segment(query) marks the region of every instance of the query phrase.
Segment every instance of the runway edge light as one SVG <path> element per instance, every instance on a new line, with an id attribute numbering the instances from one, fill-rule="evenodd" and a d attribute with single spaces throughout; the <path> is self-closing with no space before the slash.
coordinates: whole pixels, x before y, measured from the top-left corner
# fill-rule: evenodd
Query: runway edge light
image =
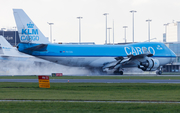
<path id="1" fill-rule="evenodd" d="M 38 76 L 39 84 L 39 88 L 50 88 L 49 76 Z"/>

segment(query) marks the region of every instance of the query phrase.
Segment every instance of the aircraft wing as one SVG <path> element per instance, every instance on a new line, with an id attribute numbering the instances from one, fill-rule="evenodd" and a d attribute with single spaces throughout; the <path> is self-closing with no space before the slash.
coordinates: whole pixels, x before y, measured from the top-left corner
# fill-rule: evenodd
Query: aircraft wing
<path id="1" fill-rule="evenodd" d="M 117 70 L 118 69 L 122 67 L 122 65 L 126 65 L 126 64 L 130 63 L 135 60 L 143 60 L 147 58 L 148 57 L 150 57 L 154 55 L 151 53 L 146 49 L 143 50 L 144 53 L 143 54 L 135 55 L 128 55 L 125 57 L 120 56 L 115 58 L 117 60 L 112 62 L 106 63 L 103 67 L 103 69 L 104 71 L 108 69 L 108 70 L 111 69 Z"/>

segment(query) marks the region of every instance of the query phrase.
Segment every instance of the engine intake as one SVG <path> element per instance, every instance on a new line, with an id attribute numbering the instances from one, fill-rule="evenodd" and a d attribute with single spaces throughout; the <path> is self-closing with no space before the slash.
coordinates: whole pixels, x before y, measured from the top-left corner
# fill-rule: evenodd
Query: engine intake
<path id="1" fill-rule="evenodd" d="M 140 62 L 140 65 L 137 67 L 143 70 L 144 71 L 153 71 L 157 70 L 157 69 L 159 66 L 159 60 L 151 58 L 149 58 L 144 62 Z"/>

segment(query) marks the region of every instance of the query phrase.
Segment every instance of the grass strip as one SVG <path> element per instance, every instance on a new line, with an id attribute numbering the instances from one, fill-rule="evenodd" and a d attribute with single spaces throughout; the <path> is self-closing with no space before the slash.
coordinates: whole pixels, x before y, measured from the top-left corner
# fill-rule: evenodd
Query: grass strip
<path id="1" fill-rule="evenodd" d="M 170 104 L 144 103 L 89 103 L 81 102 L 83 103 L 72 102 L 74 103 L 66 102 L 0 102 L 0 109 L 1 113 L 25 113 L 33 113 L 37 112 L 39 113 L 43 112 L 50 113 L 59 113 L 63 112 L 70 113 L 112 113 L 176 113 L 180 112 L 180 104 Z"/>
<path id="2" fill-rule="evenodd" d="M 38 83 L 1 83 L 0 88 L 0 99 L 20 99 L 47 100 L 104 100 L 108 101 L 119 100 L 135 100 L 156 101 L 180 101 L 180 84 L 148 84 L 142 83 L 144 84 L 138 83 L 120 83 L 122 84 L 116 83 L 111 84 L 105 83 L 51 83 L 51 88 L 48 89 L 44 88 L 39 88 Z"/>

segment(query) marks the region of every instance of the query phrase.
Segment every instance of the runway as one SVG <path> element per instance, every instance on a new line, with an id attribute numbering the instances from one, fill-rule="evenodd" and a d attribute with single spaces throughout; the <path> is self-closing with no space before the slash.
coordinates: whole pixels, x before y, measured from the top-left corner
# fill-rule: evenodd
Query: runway
<path id="1" fill-rule="evenodd" d="M 180 83 L 180 80 L 174 80 L 168 79 L 169 80 L 165 79 L 167 80 L 162 79 L 164 80 L 158 79 L 160 80 L 148 79 L 50 79 L 50 83 L 68 83 L 69 80 L 69 83 Z M 38 79 L 0 79 L 0 82 L 27 82 L 38 83 Z"/>

